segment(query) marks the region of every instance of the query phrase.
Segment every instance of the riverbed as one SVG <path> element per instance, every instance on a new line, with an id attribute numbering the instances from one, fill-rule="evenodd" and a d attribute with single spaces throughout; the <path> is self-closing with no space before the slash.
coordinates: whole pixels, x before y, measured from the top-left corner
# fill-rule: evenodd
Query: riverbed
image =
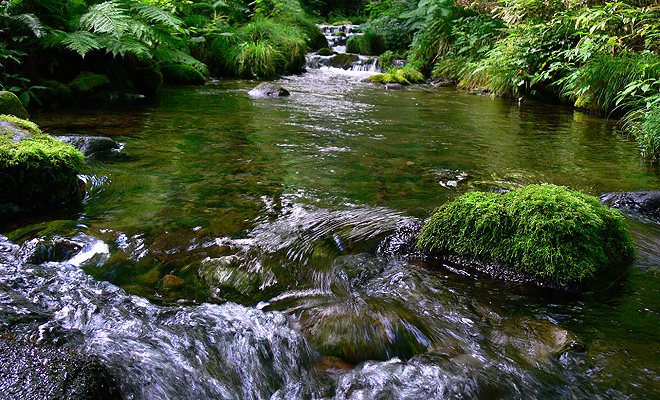
<path id="1" fill-rule="evenodd" d="M 115 374 L 127 399 L 459 399 L 583 399 L 660 398 L 660 229 L 657 222 L 632 213 L 625 215 L 639 254 L 621 281 L 600 292 L 576 294 L 524 284 L 505 283 L 450 265 L 440 265 L 396 249 L 396 243 L 442 204 L 472 190 L 503 191 L 534 183 L 559 184 L 597 196 L 607 192 L 658 189 L 660 170 L 641 159 L 635 140 L 617 131 L 615 122 L 563 106 L 521 102 L 464 93 L 456 89 L 416 85 L 397 91 L 359 81 L 369 73 L 322 68 L 276 81 L 292 93 L 287 98 L 257 99 L 247 95 L 258 82 L 220 79 L 199 87 L 167 87 L 155 102 L 42 112 L 33 119 L 49 134 L 104 135 L 123 143 L 119 156 L 89 161 L 83 176 L 88 190 L 82 206 L 5 221 L 1 226 L 0 287 L 2 294 L 0 328 L 27 339 L 97 355 Z M 16 255 L 32 241 L 52 250 L 64 242 L 71 254 L 23 259 Z"/>

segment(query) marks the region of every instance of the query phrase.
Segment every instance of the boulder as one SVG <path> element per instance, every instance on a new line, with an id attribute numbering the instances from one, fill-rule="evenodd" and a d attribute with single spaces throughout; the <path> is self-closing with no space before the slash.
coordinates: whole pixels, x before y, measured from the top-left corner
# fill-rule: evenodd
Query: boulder
<path id="1" fill-rule="evenodd" d="M 58 205 L 81 199 L 84 190 L 78 175 L 84 164 L 83 155 L 73 147 L 41 132 L 36 125 L 28 121 L 9 116 L 0 116 L 0 204 L 11 204 L 23 207 L 45 207 Z"/>
<path id="2" fill-rule="evenodd" d="M 82 153 L 85 157 L 102 158 L 120 149 L 121 147 L 116 141 L 108 137 L 96 136 L 88 136 L 75 135 L 71 136 L 57 136 L 56 138 L 67 144 L 72 146 Z"/>
<path id="3" fill-rule="evenodd" d="M 337 68 L 341 68 L 345 70 L 351 69 L 353 64 L 359 61 L 359 56 L 355 54 L 346 54 L 340 53 L 334 55 L 329 61 L 329 66 Z"/>
<path id="4" fill-rule="evenodd" d="M 19 118 L 25 119 L 29 118 L 29 114 L 23 106 L 18 97 L 14 93 L 6 91 L 0 91 L 0 115 L 12 115 Z"/>
<path id="5" fill-rule="evenodd" d="M 335 54 L 335 52 L 330 49 L 326 47 L 319 49 L 317 52 L 318 55 L 323 56 L 331 56 Z"/>
<path id="6" fill-rule="evenodd" d="M 111 84 L 110 79 L 106 76 L 97 74 L 87 71 L 82 71 L 75 79 L 67 85 L 72 89 L 73 93 L 81 95 L 91 95 L 111 88 Z"/>
<path id="7" fill-rule="evenodd" d="M 660 217 L 660 191 L 636 191 L 634 192 L 624 192 L 606 193 L 600 197 L 602 203 L 610 207 L 620 209 L 634 211 L 651 216 Z"/>
<path id="8" fill-rule="evenodd" d="M 495 265 L 486 264 L 487 268 L 497 268 L 497 264 L 505 265 L 541 281 L 563 284 L 610 284 L 623 274 L 624 267 L 633 260 L 635 250 L 622 215 L 618 211 L 607 208 L 594 197 L 559 186 L 546 184 L 542 185 L 532 185 L 502 194 L 494 193 L 470 192 L 440 207 L 422 229 L 417 242 L 418 247 L 428 254 L 446 255 L 453 254 L 497 261 Z"/>
<path id="9" fill-rule="evenodd" d="M 162 86 L 164 79 L 162 73 L 156 69 L 151 67 L 144 67 L 142 68 L 137 68 L 134 72 L 131 78 L 136 92 L 142 95 L 151 97 L 156 95 Z"/>
<path id="10" fill-rule="evenodd" d="M 161 67 L 161 72 L 163 75 L 164 82 L 173 84 L 196 85 L 204 85 L 206 80 L 203 74 L 192 66 L 184 64 L 168 64 Z"/>
<path id="11" fill-rule="evenodd" d="M 272 83 L 267 82 L 263 82 L 253 89 L 248 92 L 249 96 L 260 98 L 281 97 L 285 97 L 290 95 L 289 91 L 283 88 Z"/>
<path id="12" fill-rule="evenodd" d="M 83 248 L 83 244 L 73 240 L 60 237 L 54 237 L 50 239 L 45 239 L 35 238 L 22 244 L 15 254 L 16 259 L 23 264 L 41 264 L 45 262 L 61 262 L 71 258 Z"/>
<path id="13" fill-rule="evenodd" d="M 93 358 L 84 356 L 79 353 L 51 347 L 42 346 L 15 340 L 5 337 L 0 337 L 0 383 L 3 399 L 11 400 L 34 399 L 64 400 L 75 399 L 121 400 L 123 397 L 119 389 L 119 385 L 106 368 L 100 362 Z"/>
<path id="14" fill-rule="evenodd" d="M 52 80 L 40 80 L 38 83 L 39 87 L 34 89 L 35 93 L 44 104 L 49 104 L 64 103 L 70 101 L 72 96 L 72 89 L 67 85 L 58 81 Z"/>

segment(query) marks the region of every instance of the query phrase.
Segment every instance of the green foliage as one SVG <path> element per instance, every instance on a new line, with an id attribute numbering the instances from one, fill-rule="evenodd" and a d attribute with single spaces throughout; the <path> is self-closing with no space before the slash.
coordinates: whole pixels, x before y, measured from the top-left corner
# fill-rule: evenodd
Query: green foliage
<path id="1" fill-rule="evenodd" d="M 594 278 L 601 272 L 613 269 L 631 261 L 634 256 L 634 248 L 622 216 L 618 212 L 600 204 L 596 198 L 562 187 L 547 184 L 530 186 L 503 194 L 472 192 L 440 207 L 423 228 L 418 240 L 418 247 L 427 252 L 448 252 L 498 260 L 532 275 L 562 283 L 577 282 Z"/>
<path id="2" fill-rule="evenodd" d="M 660 75 L 660 58 L 648 52 L 636 53 L 625 52 L 614 55 L 601 53 L 593 55 L 580 67 L 558 81 L 563 93 L 574 102 L 575 106 L 603 112 L 609 112 L 619 104 L 628 104 L 639 96 L 647 95 L 653 90 L 657 92 Z"/>
<path id="3" fill-rule="evenodd" d="M 169 62 L 184 63 L 206 72 L 205 65 L 179 49 L 182 44 L 183 29 L 181 20 L 170 13 L 155 6 L 132 0 L 110 0 L 89 7 L 85 13 L 74 19 L 71 31 L 53 30 L 47 42 L 54 46 L 63 46 L 78 53 L 83 57 L 91 51 L 102 50 L 115 56 L 133 55 L 142 60 L 153 60 L 157 62 Z"/>
<path id="4" fill-rule="evenodd" d="M 79 184 L 78 174 L 83 166 L 83 155 L 72 147 L 49 136 L 33 131 L 35 135 L 15 143 L 11 136 L 5 135 L 0 135 L 0 202 L 15 204 L 23 206 L 54 206 L 70 200 L 73 193 L 77 191 Z M 4 117 L 0 118 L 6 121 L 11 121 Z M 35 129 L 30 124 L 30 129 Z"/>
<path id="5" fill-rule="evenodd" d="M 624 116 L 624 125 L 628 131 L 632 133 L 636 138 L 640 149 L 643 156 L 651 160 L 656 161 L 660 160 L 660 93 L 644 98 L 646 104 L 633 110 Z"/>
<path id="6" fill-rule="evenodd" d="M 203 85 L 205 82 L 205 77 L 197 70 L 189 65 L 181 64 L 169 64 L 161 66 L 161 70 L 164 80 L 169 83 L 180 84 L 184 84 Z"/>
<path id="7" fill-rule="evenodd" d="M 408 85 L 412 83 L 419 83 L 424 81 L 424 75 L 413 67 L 409 66 L 404 67 L 391 70 L 389 73 L 383 74 L 377 74 L 364 79 L 365 82 L 380 83 L 398 83 L 404 85 Z"/>
<path id="8" fill-rule="evenodd" d="M 346 51 L 349 53 L 356 53 L 366 55 L 371 55 L 380 56 L 385 50 L 385 41 L 383 36 L 373 32 L 368 31 L 364 33 L 365 34 L 352 36 L 348 41 L 346 47 Z"/>

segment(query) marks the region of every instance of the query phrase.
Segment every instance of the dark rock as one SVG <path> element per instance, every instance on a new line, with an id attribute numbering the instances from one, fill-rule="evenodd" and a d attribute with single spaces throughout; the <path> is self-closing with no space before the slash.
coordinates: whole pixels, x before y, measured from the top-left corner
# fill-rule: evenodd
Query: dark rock
<path id="1" fill-rule="evenodd" d="M 87 399 L 103 400 L 122 399 L 118 384 L 103 365 L 93 358 L 61 349 L 36 345 L 0 337 L 0 388 L 2 388 L 2 398 L 8 400 L 28 400 L 45 399 L 52 400 Z"/>
<path id="2" fill-rule="evenodd" d="M 336 54 L 331 58 L 329 62 L 331 67 L 340 68 L 346 70 L 351 69 L 352 65 L 360 59 L 358 55 L 354 54 Z"/>
<path id="3" fill-rule="evenodd" d="M 263 98 L 276 97 L 285 97 L 290 95 L 289 91 L 283 88 L 272 83 L 267 82 L 263 82 L 253 89 L 248 92 L 249 95 L 253 97 Z"/>
<path id="4" fill-rule="evenodd" d="M 38 264 L 51 261 L 56 262 L 64 261 L 69 259 L 82 249 L 83 244 L 72 240 L 60 237 L 54 237 L 47 240 L 36 238 L 26 242 L 19 248 L 15 255 L 16 259 L 20 260 L 21 263 Z"/>
<path id="5" fill-rule="evenodd" d="M 609 207 L 626 210 L 635 211 L 644 214 L 657 217 L 660 216 L 660 191 L 637 191 L 633 192 L 619 192 L 603 194 L 600 198 L 601 202 Z"/>
<path id="6" fill-rule="evenodd" d="M 42 88 L 35 88 L 34 91 L 40 100 L 45 104 L 49 104 L 64 103 L 70 101 L 72 94 L 72 89 L 67 85 L 58 81 L 52 80 L 40 80 L 37 85 Z"/>
<path id="7" fill-rule="evenodd" d="M 0 91 L 0 115 L 12 115 L 19 118 L 25 119 L 29 118 L 29 113 L 25 109 L 19 99 L 14 93 L 6 91 Z"/>
<path id="8" fill-rule="evenodd" d="M 131 78 L 137 93 L 147 96 L 155 96 L 162 86 L 164 79 L 162 73 L 154 68 L 148 67 L 136 69 Z"/>
<path id="9" fill-rule="evenodd" d="M 89 95 L 110 89 L 111 85 L 110 79 L 106 76 L 92 73 L 88 71 L 82 71 L 75 79 L 69 83 L 69 86 L 75 94 L 85 95 Z"/>
<path id="10" fill-rule="evenodd" d="M 99 136 L 77 136 L 61 136 L 55 137 L 59 140 L 74 147 L 86 157 L 92 157 L 97 158 L 106 156 L 120 149 L 121 147 L 117 142 L 110 138 Z"/>

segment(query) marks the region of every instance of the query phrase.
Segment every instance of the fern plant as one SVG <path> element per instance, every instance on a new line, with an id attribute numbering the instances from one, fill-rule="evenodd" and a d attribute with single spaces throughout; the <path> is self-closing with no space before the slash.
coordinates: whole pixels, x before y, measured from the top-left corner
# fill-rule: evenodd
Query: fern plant
<path id="1" fill-rule="evenodd" d="M 155 6 L 131 0 L 110 0 L 89 7 L 86 12 L 77 18 L 70 32 L 56 30 L 52 32 L 48 41 L 50 45 L 65 47 L 78 53 L 83 57 L 90 52 L 97 50 L 104 50 L 114 56 L 134 55 L 139 58 L 159 62 L 183 63 L 194 67 L 204 73 L 209 73 L 205 65 L 181 50 L 183 33 L 182 21 L 172 14 Z"/>

